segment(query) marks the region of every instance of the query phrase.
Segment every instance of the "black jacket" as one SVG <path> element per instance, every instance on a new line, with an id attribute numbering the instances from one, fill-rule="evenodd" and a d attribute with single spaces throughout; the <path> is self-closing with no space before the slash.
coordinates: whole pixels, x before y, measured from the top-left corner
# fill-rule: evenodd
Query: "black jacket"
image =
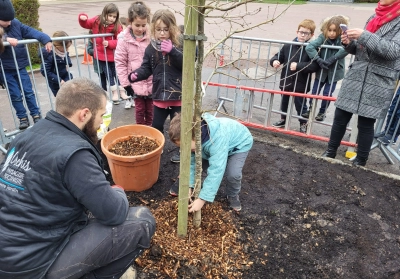
<path id="1" fill-rule="evenodd" d="M 153 77 L 152 98 L 156 101 L 160 101 L 181 100 L 182 92 L 182 76 L 183 54 L 181 49 L 173 47 L 170 53 L 164 55 L 159 51 L 157 51 L 151 44 L 146 48 L 141 67 L 133 71 L 139 77 L 134 81 L 146 80 L 151 74 Z M 132 82 L 130 75 L 128 77 L 130 82 Z"/>
<path id="2" fill-rule="evenodd" d="M 43 278 L 49 267 L 68 242 L 71 234 L 85 227 L 87 220 L 86 208 L 101 222 L 106 225 L 118 225 L 125 221 L 129 207 L 127 199 L 123 190 L 110 187 L 102 168 L 102 161 L 97 149 L 80 129 L 67 119 L 54 111 L 50 111 L 45 118 L 37 123 L 31 128 L 18 135 L 11 143 L 6 159 L 0 166 L 0 278 L 4 279 L 13 278 Z"/>
<path id="3" fill-rule="evenodd" d="M 41 48 L 41 52 L 43 56 L 43 60 L 40 69 L 41 74 L 46 77 L 46 74 L 50 87 L 52 83 L 56 83 L 58 85 L 59 81 L 63 80 L 66 81 L 72 79 L 72 74 L 68 72 L 68 67 L 72 67 L 72 63 L 68 51 L 66 54 L 65 58 L 61 58 L 61 57 L 53 53 L 53 51 L 47 52 L 45 48 Z M 40 52 L 39 57 L 41 58 Z M 56 74 L 58 70 L 58 75 Z"/>
<path id="4" fill-rule="evenodd" d="M 292 91 L 300 93 L 306 93 L 310 90 L 311 78 L 311 73 L 316 72 L 319 68 L 318 64 L 314 61 L 313 63 L 305 51 L 305 45 L 300 45 L 284 44 L 278 53 L 273 56 L 270 60 L 270 65 L 272 66 L 274 61 L 277 60 L 283 65 L 281 72 L 280 89 L 284 91 Z M 293 61 L 297 63 L 296 71 L 290 71 L 290 65 Z M 293 40 L 297 43 L 297 38 Z"/>

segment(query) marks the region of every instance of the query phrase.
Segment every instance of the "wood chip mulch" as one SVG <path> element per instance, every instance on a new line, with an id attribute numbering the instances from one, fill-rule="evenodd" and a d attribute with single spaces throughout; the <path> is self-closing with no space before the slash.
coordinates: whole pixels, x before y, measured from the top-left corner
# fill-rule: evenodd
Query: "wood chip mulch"
<path id="1" fill-rule="evenodd" d="M 238 240 L 239 231 L 232 215 L 233 213 L 223 208 L 221 203 L 217 202 L 206 204 L 202 210 L 202 222 L 200 228 L 195 228 L 192 224 L 192 214 L 189 213 L 188 222 L 188 232 L 185 238 L 178 237 L 177 232 L 178 199 L 160 201 L 157 208 L 151 210 L 156 219 L 157 229 L 152 241 L 151 248 L 147 250 L 141 257 L 136 260 L 136 264 L 142 268 L 142 272 L 150 271 L 154 273 L 156 270 L 159 275 L 174 278 L 242 278 L 242 271 L 249 268 L 253 263 L 248 261 L 248 257 L 243 250 L 243 241 Z"/>
<path id="2" fill-rule="evenodd" d="M 159 143 L 153 139 L 143 136 L 130 136 L 123 140 L 117 142 L 109 147 L 109 151 L 117 155 L 124 156 L 137 156 L 149 153 L 159 147 Z"/>

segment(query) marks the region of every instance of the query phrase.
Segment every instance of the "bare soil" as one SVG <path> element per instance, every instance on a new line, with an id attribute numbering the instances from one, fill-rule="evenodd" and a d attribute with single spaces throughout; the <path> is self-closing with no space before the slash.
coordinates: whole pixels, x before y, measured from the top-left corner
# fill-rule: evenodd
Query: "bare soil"
<path id="1" fill-rule="evenodd" d="M 160 239 L 170 242 L 175 238 L 177 250 L 196 251 L 193 246 L 189 248 L 178 242 L 174 230 L 161 231 L 162 227 L 174 226 L 177 215 L 176 207 L 172 205 L 178 199 L 169 196 L 168 191 L 179 171 L 179 164 L 170 163 L 170 157 L 179 150 L 167 140 L 162 154 L 159 178 L 156 184 L 150 189 L 140 193 L 127 192 L 131 206 L 146 205 L 155 213 L 164 211 L 163 217 L 158 216 L 157 241 L 149 251 L 150 259 L 141 257 L 137 263 L 138 269 L 138 278 L 330 278 L 360 279 L 400 278 L 400 213 L 399 201 L 400 195 L 399 181 L 363 168 L 355 167 L 337 160 L 325 160 L 317 157 L 296 152 L 293 148 L 284 148 L 257 136 L 244 168 L 240 198 L 242 203 L 242 211 L 238 214 L 230 211 L 225 200 L 225 182 L 223 181 L 214 203 L 205 205 L 202 229 L 213 237 L 208 239 L 215 246 L 219 248 L 222 242 L 221 229 L 234 230 L 236 240 L 229 243 L 231 249 L 230 254 L 243 253 L 245 264 L 237 266 L 235 261 L 225 263 L 227 269 L 212 276 L 210 270 L 219 263 L 188 261 L 177 254 L 168 261 L 162 258 L 169 256 Z M 164 264 L 163 268 L 143 268 L 149 259 Z M 214 253 L 206 244 L 197 242 L 197 249 L 201 249 L 209 256 Z M 213 231 L 205 228 L 212 222 Z M 273 137 L 274 133 L 267 133 L 265 137 Z M 219 221 L 214 223 L 208 219 L 213 219 Z M 227 271 L 237 271 L 236 275 Z M 198 237 L 192 236 L 192 241 Z"/>

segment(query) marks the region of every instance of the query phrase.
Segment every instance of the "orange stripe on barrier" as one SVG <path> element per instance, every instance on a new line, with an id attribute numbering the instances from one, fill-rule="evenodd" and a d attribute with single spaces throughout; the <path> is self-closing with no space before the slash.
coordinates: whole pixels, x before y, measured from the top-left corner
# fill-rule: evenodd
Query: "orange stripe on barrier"
<path id="1" fill-rule="evenodd" d="M 290 135 L 317 140 L 327 142 L 329 141 L 329 138 L 320 136 L 312 135 L 308 135 L 300 132 L 289 130 L 285 130 L 281 128 L 272 127 L 268 127 L 258 124 L 243 121 L 239 121 L 239 122 L 248 127 L 254 128 L 271 131 Z M 341 145 L 355 147 L 356 145 L 357 144 L 345 141 L 341 141 Z"/>
<path id="2" fill-rule="evenodd" d="M 212 86 L 229 88 L 236 89 L 252 91 L 258 92 L 275 94 L 286 95 L 302 97 L 325 100 L 331 101 L 335 101 L 337 99 L 334 97 L 328 97 L 316 95 L 301 93 L 292 92 L 276 90 L 269 89 L 265 89 L 253 87 L 244 86 L 238 85 L 239 86 L 228 84 L 224 84 L 218 83 L 210 82 L 206 85 Z M 204 81 L 203 84 L 207 84 Z"/>

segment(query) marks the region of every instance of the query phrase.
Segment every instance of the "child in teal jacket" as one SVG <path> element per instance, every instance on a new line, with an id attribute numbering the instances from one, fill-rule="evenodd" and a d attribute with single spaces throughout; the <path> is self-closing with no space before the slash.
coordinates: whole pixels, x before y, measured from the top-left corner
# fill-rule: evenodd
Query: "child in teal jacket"
<path id="1" fill-rule="evenodd" d="M 341 37 L 342 31 L 339 24 L 348 24 L 348 21 L 346 17 L 338 15 L 326 18 L 323 22 L 321 29 L 322 33 L 314 40 L 309 43 L 306 48 L 306 51 L 310 59 L 315 60 L 321 68 L 316 74 L 314 84 L 312 90 L 312 95 L 319 95 L 319 94 L 323 88 L 323 96 L 331 97 L 336 87 L 337 82 L 343 79 L 345 71 L 345 63 L 344 58 L 348 53 L 343 48 L 339 50 L 325 48 L 321 48 L 322 45 L 338 46 L 342 46 L 341 41 Z M 330 101 L 322 100 L 318 114 L 315 118 L 316 121 L 324 121 L 326 115 L 326 111 L 330 103 Z M 310 99 L 310 105 L 309 110 L 302 114 L 302 117 L 309 118 L 312 107 L 312 99 Z"/>
<path id="2" fill-rule="evenodd" d="M 205 202 L 213 202 L 225 173 L 227 181 L 226 190 L 227 197 L 230 207 L 236 211 L 241 211 L 241 204 L 239 199 L 239 195 L 241 188 L 242 170 L 248 154 L 253 144 L 253 138 L 249 130 L 243 125 L 237 121 L 227 118 L 217 118 L 207 113 L 202 114 L 201 131 L 201 138 L 203 165 L 203 169 L 207 171 L 207 176 L 204 181 L 199 196 L 194 202 L 189 205 L 189 212 L 197 211 L 201 209 Z M 171 121 L 169 131 L 169 135 L 172 142 L 180 147 L 181 115 L 177 114 Z M 194 188 L 195 174 L 195 156 L 194 151 L 195 147 L 194 132 L 192 134 L 192 149 L 190 179 L 190 183 Z M 178 192 L 178 182 L 171 188 L 170 194 L 176 196 Z"/>

